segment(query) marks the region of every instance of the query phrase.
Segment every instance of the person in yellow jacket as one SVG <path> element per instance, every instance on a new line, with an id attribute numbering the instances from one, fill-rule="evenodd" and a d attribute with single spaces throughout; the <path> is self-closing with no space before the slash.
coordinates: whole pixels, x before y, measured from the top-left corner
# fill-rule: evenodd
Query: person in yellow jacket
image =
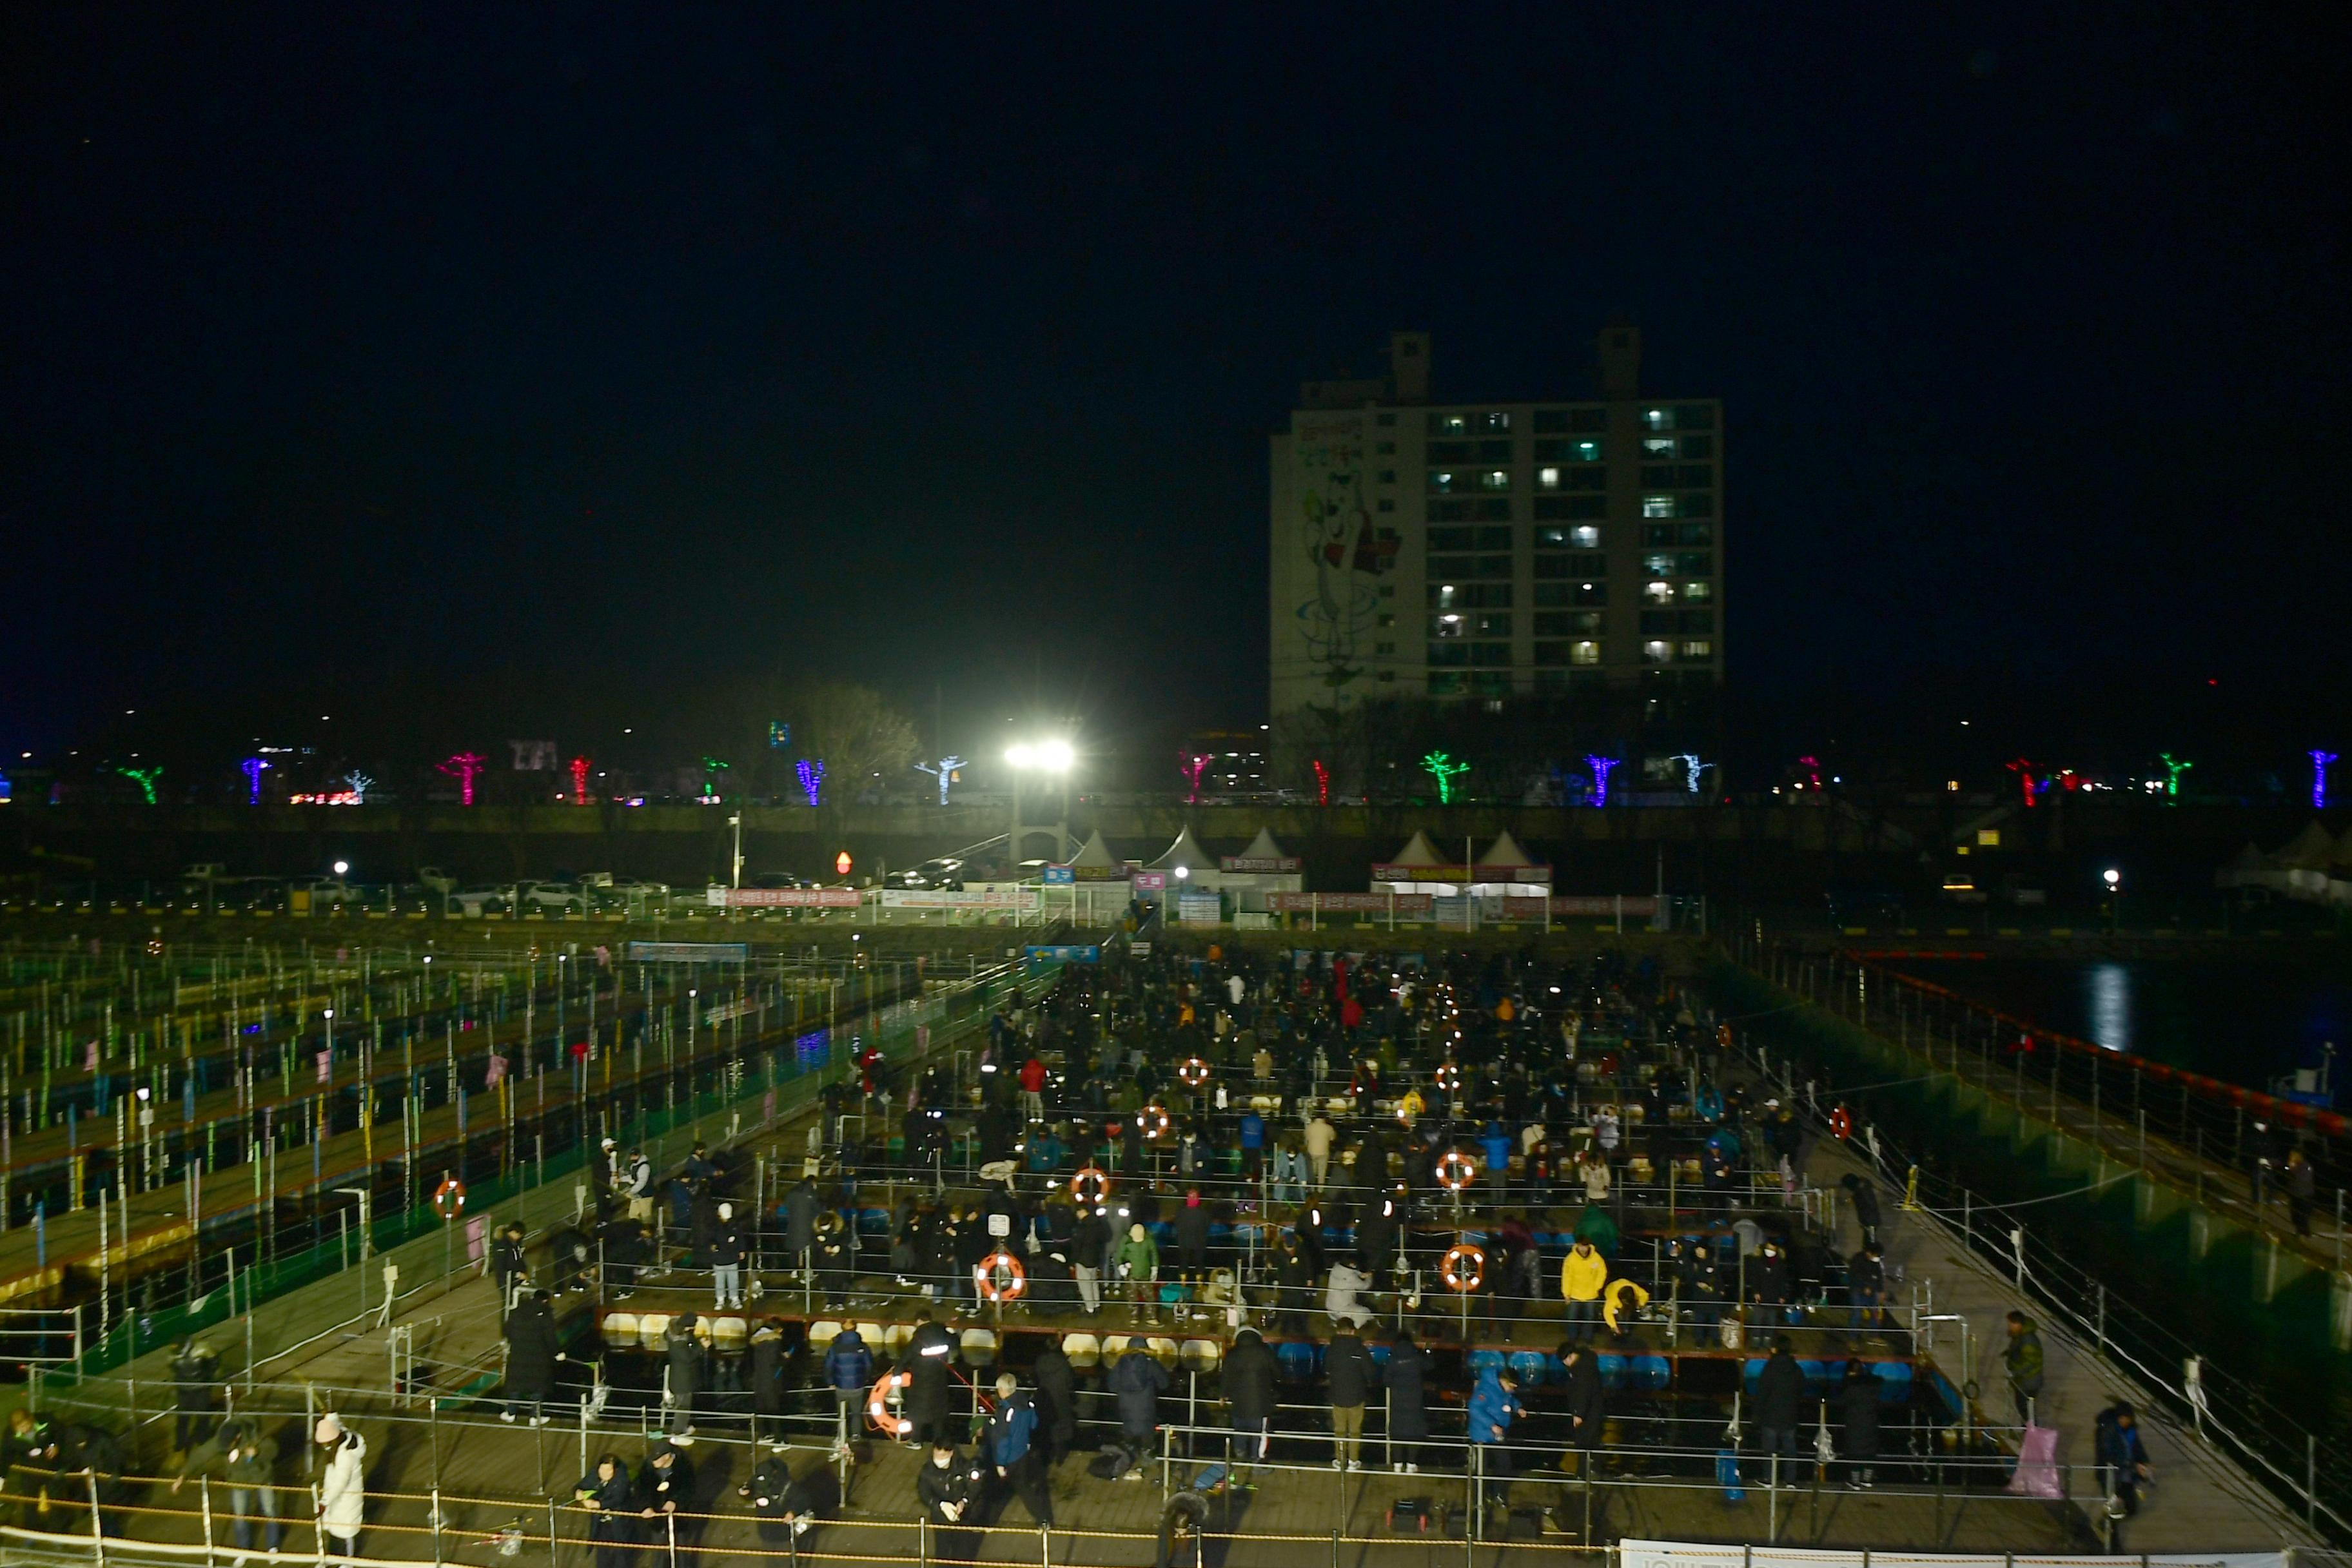
<path id="1" fill-rule="evenodd" d="M 1412 1128 L 1420 1117 L 1426 1113 L 1427 1106 L 1425 1099 L 1417 1088 L 1408 1087 L 1399 1102 L 1398 1114 L 1401 1121 L 1407 1129 Z"/>
<path id="2" fill-rule="evenodd" d="M 1646 1289 L 1632 1279 L 1621 1278 L 1608 1282 L 1603 1292 L 1602 1318 L 1611 1332 L 1622 1338 L 1628 1333 L 1635 1313 L 1648 1303 L 1650 1297 Z"/>
<path id="3" fill-rule="evenodd" d="M 1570 1338 L 1576 1343 L 1590 1342 L 1601 1313 L 1601 1301 L 1608 1276 L 1608 1260 L 1592 1247 L 1589 1239 L 1580 1237 L 1563 1261 L 1561 1282 Z"/>

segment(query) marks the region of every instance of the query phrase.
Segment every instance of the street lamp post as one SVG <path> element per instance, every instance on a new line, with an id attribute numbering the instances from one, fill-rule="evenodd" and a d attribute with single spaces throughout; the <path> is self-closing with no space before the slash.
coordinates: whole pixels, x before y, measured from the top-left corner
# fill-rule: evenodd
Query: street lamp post
<path id="1" fill-rule="evenodd" d="M 2119 915 L 2121 874 L 2119 868 L 2110 868 L 2103 871 L 2103 880 L 2107 890 L 2110 914 L 2110 923 L 2111 934 L 2119 933 Z"/>
<path id="2" fill-rule="evenodd" d="M 1013 771 L 1013 806 L 1008 839 L 1008 858 L 1017 868 L 1025 835 L 1033 829 L 1051 831 L 1055 840 L 1055 854 L 1059 854 L 1067 834 L 1067 777 L 1075 763 L 1075 750 L 1066 739 L 1056 738 L 1033 742 L 1017 742 L 1007 749 L 1004 759 Z M 1024 808 L 1023 774 L 1034 773 L 1052 775 L 1061 790 L 1061 812 L 1054 823 L 1029 823 Z"/>
<path id="3" fill-rule="evenodd" d="M 728 817 L 729 824 L 733 831 L 733 847 L 731 860 L 731 887 L 740 889 L 743 860 L 741 842 L 742 816 L 740 810 Z"/>

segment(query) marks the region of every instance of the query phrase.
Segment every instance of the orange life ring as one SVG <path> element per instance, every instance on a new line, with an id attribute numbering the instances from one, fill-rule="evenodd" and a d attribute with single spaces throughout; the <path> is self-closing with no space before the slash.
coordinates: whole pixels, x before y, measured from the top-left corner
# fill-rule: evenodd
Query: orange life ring
<path id="1" fill-rule="evenodd" d="M 974 1267 L 975 1289 L 982 1300 L 992 1303 L 1017 1300 L 1025 1291 L 1025 1271 L 1019 1259 L 1008 1251 L 999 1248 Z"/>
<path id="2" fill-rule="evenodd" d="M 1171 1125 L 1167 1110 L 1154 1102 L 1137 1113 L 1139 1121 L 1142 1123 L 1141 1137 L 1155 1142 L 1163 1137 L 1170 1131 Z"/>
<path id="3" fill-rule="evenodd" d="M 1447 1151 L 1438 1161 L 1435 1171 L 1439 1183 L 1450 1191 L 1458 1193 L 1471 1185 L 1477 1177 L 1477 1162 L 1471 1156 L 1459 1149 Z"/>
<path id="4" fill-rule="evenodd" d="M 902 1370 L 895 1370 L 883 1375 L 869 1393 L 866 1412 L 868 1422 L 877 1430 L 890 1436 L 902 1439 L 913 1433 L 914 1422 L 903 1415 L 891 1415 L 888 1403 L 894 1392 L 903 1396 L 903 1391 L 911 1384 L 911 1373 Z"/>
<path id="5" fill-rule="evenodd" d="M 1846 1107 L 1841 1104 L 1834 1108 L 1829 1119 L 1830 1130 L 1836 1138 L 1842 1141 L 1849 1140 L 1853 1131 L 1853 1119 Z"/>
<path id="6" fill-rule="evenodd" d="M 1433 1083 L 1441 1089 L 1450 1094 L 1459 1089 L 1462 1079 L 1461 1071 L 1458 1065 L 1449 1060 L 1441 1064 L 1433 1073 Z"/>
<path id="7" fill-rule="evenodd" d="M 1472 1244 L 1460 1243 L 1448 1249 L 1442 1261 L 1441 1277 L 1449 1289 L 1466 1294 L 1476 1290 L 1482 1286 L 1485 1258 L 1483 1250 Z"/>
<path id="8" fill-rule="evenodd" d="M 1733 1047 L 1733 1036 L 1729 1024 L 1727 1022 L 1718 1024 L 1715 1036 L 1717 1046 L 1727 1050 Z"/>
<path id="9" fill-rule="evenodd" d="M 463 1211 L 466 1200 L 466 1187 L 453 1175 L 446 1173 L 443 1180 L 433 1194 L 432 1203 L 436 1214 L 446 1221 L 453 1220 Z"/>
<path id="10" fill-rule="evenodd" d="M 1098 1206 L 1106 1200 L 1111 1189 L 1112 1180 L 1108 1173 L 1098 1167 L 1089 1164 L 1074 1173 L 1069 1183 L 1069 1190 L 1074 1200 L 1082 1205 Z M 1090 1197 L 1086 1189 L 1090 1183 L 1093 1192 Z"/>
<path id="11" fill-rule="evenodd" d="M 1198 1089 L 1208 1081 L 1211 1075 L 1211 1066 L 1202 1058 L 1194 1057 L 1184 1062 L 1178 1069 L 1179 1079 L 1190 1088 Z"/>

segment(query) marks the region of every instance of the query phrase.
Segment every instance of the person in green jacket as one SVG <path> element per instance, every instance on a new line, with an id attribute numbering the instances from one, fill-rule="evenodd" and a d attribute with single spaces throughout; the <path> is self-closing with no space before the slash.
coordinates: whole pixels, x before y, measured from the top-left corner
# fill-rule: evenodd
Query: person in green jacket
<path id="1" fill-rule="evenodd" d="M 1120 1276 L 1130 1286 L 1130 1299 L 1139 1305 L 1157 1305 L 1158 1248 L 1147 1227 L 1141 1223 L 1130 1224 L 1127 1238 L 1117 1248 L 1114 1261 Z"/>
<path id="2" fill-rule="evenodd" d="M 2044 1384 L 2044 1352 L 2036 1323 L 2022 1312 L 2015 1310 L 2007 1313 L 2006 1327 L 2008 1343 L 2002 1356 L 2020 1422 L 2031 1424 L 2033 1400 L 2040 1394 Z"/>
<path id="3" fill-rule="evenodd" d="M 1605 1258 L 1613 1258 L 1620 1241 L 1620 1228 L 1605 1211 L 1599 1206 L 1588 1205 L 1580 1213 L 1572 1233 L 1573 1238 L 1590 1241 L 1595 1250 Z"/>

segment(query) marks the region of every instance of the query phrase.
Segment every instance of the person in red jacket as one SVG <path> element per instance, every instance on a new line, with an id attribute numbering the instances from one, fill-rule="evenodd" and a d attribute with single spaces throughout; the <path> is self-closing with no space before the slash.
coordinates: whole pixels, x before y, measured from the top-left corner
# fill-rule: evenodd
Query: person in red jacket
<path id="1" fill-rule="evenodd" d="M 1034 1053 L 1024 1063 L 1019 1072 L 1026 1116 L 1032 1121 L 1042 1121 L 1045 1117 L 1042 1091 L 1046 1080 L 1047 1070 L 1040 1059 Z"/>

